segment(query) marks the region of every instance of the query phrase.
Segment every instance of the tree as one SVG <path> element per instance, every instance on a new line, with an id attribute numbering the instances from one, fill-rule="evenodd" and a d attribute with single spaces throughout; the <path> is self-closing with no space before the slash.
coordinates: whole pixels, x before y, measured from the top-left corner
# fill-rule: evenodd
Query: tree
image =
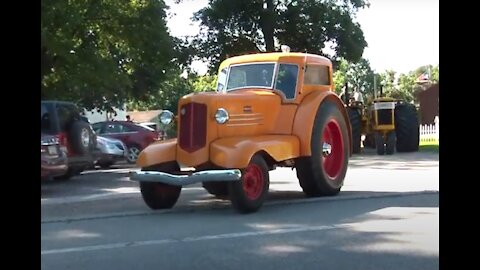
<path id="1" fill-rule="evenodd" d="M 392 97 L 399 99 L 401 99 L 408 102 L 414 101 L 415 97 L 415 93 L 418 88 L 418 85 L 416 85 L 415 81 L 417 77 L 414 72 L 411 72 L 407 74 L 400 74 L 398 80 L 398 90 L 393 92 L 393 96 Z"/>
<path id="2" fill-rule="evenodd" d="M 70 100 L 89 109 L 98 108 L 110 110 L 112 106 L 120 106 L 128 99 L 147 100 L 152 92 L 157 91 L 165 79 L 172 73 L 172 69 L 177 63 L 172 39 L 168 33 L 165 18 L 165 5 L 163 0 L 147 0 L 141 1 L 93 0 L 85 1 L 43 0 L 41 4 L 41 94 L 42 98 Z"/>
<path id="3" fill-rule="evenodd" d="M 280 44 L 288 44 L 293 51 L 298 51 L 321 54 L 327 42 L 333 42 L 335 53 L 334 58 L 341 57 L 354 62 L 360 59 L 367 44 L 359 24 L 353 20 L 358 10 L 369 5 L 367 1 L 361 0 L 261 0 L 210 0 L 208 6 L 195 14 L 194 19 L 201 23 L 201 31 L 193 43 L 200 57 L 209 61 L 211 70 L 216 70 L 220 62 L 229 55 L 234 55 L 253 52 L 271 52 L 276 50 Z"/>
<path id="4" fill-rule="evenodd" d="M 194 91 L 195 92 L 215 91 L 216 89 L 217 78 L 216 75 L 212 75 L 206 74 L 207 75 L 191 77 L 193 79 L 192 83 Z"/>
<path id="5" fill-rule="evenodd" d="M 347 81 L 349 85 L 349 91 L 354 91 L 352 90 L 357 89 L 365 96 L 369 95 L 373 97 L 374 79 L 374 74 L 367 59 L 362 58 L 356 63 L 350 63 L 345 58 L 341 58 L 334 73 L 334 78 L 335 90 L 337 94 L 340 94 Z"/>
<path id="6" fill-rule="evenodd" d="M 397 73 L 393 70 L 387 70 L 384 72 L 379 74 L 379 77 L 377 81 L 377 87 L 378 91 L 377 94 L 377 98 L 380 94 L 379 90 L 381 86 L 383 90 L 383 96 L 390 97 L 391 95 L 395 90 L 396 75 Z"/>
<path id="7" fill-rule="evenodd" d="M 168 110 L 176 114 L 178 107 L 178 100 L 183 96 L 193 92 L 194 91 L 192 73 L 189 77 L 185 78 L 181 75 L 180 69 L 177 69 L 175 73 L 167 80 L 161 83 L 157 91 L 151 93 L 147 99 L 139 100 L 130 100 L 127 106 L 129 110 Z"/>

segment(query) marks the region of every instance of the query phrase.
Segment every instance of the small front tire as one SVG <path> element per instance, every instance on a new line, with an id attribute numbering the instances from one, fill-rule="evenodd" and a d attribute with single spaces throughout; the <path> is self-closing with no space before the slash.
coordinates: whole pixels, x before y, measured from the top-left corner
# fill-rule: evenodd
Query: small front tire
<path id="1" fill-rule="evenodd" d="M 384 155 L 385 153 L 385 140 L 383 134 L 379 132 L 375 133 L 375 139 L 376 151 L 378 155 Z"/>
<path id="2" fill-rule="evenodd" d="M 144 201 L 150 208 L 155 210 L 160 209 L 168 209 L 173 207 L 177 201 L 180 195 L 182 187 L 180 186 L 175 186 L 161 183 L 145 182 L 140 182 L 140 190 Z M 148 168 L 142 169 L 144 171 L 158 171 L 171 173 L 180 170 L 178 164 L 175 162 L 171 162 L 169 163 L 163 164 Z"/>
<path id="3" fill-rule="evenodd" d="M 268 194 L 269 186 L 269 172 L 267 164 L 263 157 L 257 154 L 252 157 L 247 167 L 242 172 L 241 180 L 229 183 L 229 194 L 232 205 L 235 210 L 241 213 L 249 213 L 256 212 L 263 204 Z"/>

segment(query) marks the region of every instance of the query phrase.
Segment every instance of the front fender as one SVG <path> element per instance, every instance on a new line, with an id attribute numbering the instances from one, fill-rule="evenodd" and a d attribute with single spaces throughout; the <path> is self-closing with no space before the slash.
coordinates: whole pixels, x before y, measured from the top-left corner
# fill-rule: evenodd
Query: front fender
<path id="1" fill-rule="evenodd" d="M 155 142 L 151 144 L 145 148 L 143 150 L 140 154 L 136 162 L 137 166 L 142 168 L 163 163 L 176 160 L 176 152 L 177 138 L 161 141 Z"/>
<path id="2" fill-rule="evenodd" d="M 300 141 L 300 156 L 311 156 L 311 138 L 314 122 L 319 106 L 326 100 L 330 100 L 334 102 L 344 117 L 348 131 L 347 131 L 350 147 L 350 156 L 352 153 L 352 148 L 351 127 L 347 112 L 341 99 L 335 94 L 329 91 L 315 91 L 306 96 L 298 107 L 294 122 L 292 134 L 298 137 Z"/>
<path id="3" fill-rule="evenodd" d="M 300 143 L 298 137 L 289 135 L 264 135 L 262 136 L 251 136 L 231 137 L 217 140 L 210 144 L 210 160 L 216 165 L 225 168 L 236 168 L 241 169 L 246 168 L 252 156 L 259 151 L 264 151 L 272 157 L 277 162 L 298 157 L 300 149 Z"/>

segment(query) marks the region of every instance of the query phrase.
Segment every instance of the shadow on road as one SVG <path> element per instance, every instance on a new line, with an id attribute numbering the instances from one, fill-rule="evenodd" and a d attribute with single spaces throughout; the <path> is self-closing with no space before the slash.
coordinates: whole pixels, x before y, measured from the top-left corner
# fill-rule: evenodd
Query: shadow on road
<path id="1" fill-rule="evenodd" d="M 219 209 L 203 211 L 171 211 L 161 214 L 93 220 L 88 220 L 88 233 L 109 239 L 109 235 L 115 234 L 119 224 L 128 224 L 130 235 L 151 235 L 147 240 L 166 239 L 174 243 L 166 245 L 128 248 L 124 250 L 115 250 L 117 255 L 124 252 L 129 255 L 137 253 L 144 258 L 155 258 L 154 263 L 156 268 L 168 268 L 173 265 L 180 269 L 245 269 L 245 259 L 256 269 L 317 269 L 317 263 L 321 261 L 321 269 L 438 269 L 438 221 L 434 218 L 438 210 L 438 194 L 404 196 L 403 197 L 348 201 L 350 200 L 316 202 L 312 204 L 294 204 L 264 206 L 259 212 L 248 215 L 240 215 L 229 209 Z M 199 236 L 212 235 L 240 235 L 245 233 L 253 233 L 248 236 L 205 241 L 186 241 Z M 120 269 L 132 269 L 131 256 L 115 256 Z M 178 255 L 188 251 L 193 256 L 198 253 L 203 258 L 194 264 Z M 76 265 L 84 269 L 98 264 L 101 256 Z M 70 258 L 75 261 L 79 254 L 73 253 L 61 255 L 66 259 L 59 263 L 71 263 Z M 417 232 L 419 227 L 428 232 L 426 237 L 424 231 Z M 187 224 L 202 224 L 193 228 Z M 287 233 L 271 233 L 283 230 Z M 164 229 L 159 231 L 159 226 Z"/>

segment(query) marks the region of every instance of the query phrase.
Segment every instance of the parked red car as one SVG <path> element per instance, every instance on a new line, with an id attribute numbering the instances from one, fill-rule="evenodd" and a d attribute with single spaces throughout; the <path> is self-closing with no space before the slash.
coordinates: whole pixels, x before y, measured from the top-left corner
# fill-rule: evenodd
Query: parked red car
<path id="1" fill-rule="evenodd" d="M 103 122 L 99 122 L 92 124 L 95 133 L 104 137 L 108 137 L 118 139 L 122 141 L 126 145 L 128 149 L 128 153 L 127 160 L 130 163 L 135 163 L 137 159 L 140 152 L 147 146 L 160 138 L 159 133 L 153 129 L 148 127 L 137 124 L 133 122 L 125 121 L 105 121 Z"/>

